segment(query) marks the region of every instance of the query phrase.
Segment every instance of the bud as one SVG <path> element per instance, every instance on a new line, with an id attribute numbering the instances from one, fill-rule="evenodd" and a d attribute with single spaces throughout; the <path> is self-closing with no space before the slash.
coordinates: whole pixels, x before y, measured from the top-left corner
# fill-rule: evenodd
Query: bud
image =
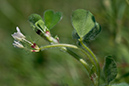
<path id="1" fill-rule="evenodd" d="M 31 47 L 37 50 L 41 49 L 35 44 L 37 43 L 33 43 L 33 45 Z"/>
<path id="2" fill-rule="evenodd" d="M 58 42 L 59 44 L 59 37 L 57 36 L 55 36 L 55 38 Z"/>
<path id="3" fill-rule="evenodd" d="M 31 52 L 39 52 L 41 50 L 31 50 Z"/>

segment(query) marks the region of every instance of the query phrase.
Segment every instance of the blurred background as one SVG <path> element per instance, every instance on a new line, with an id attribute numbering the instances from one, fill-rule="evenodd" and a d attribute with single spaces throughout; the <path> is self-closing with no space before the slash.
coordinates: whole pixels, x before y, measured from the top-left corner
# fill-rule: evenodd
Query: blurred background
<path id="1" fill-rule="evenodd" d="M 112 83 L 117 83 L 124 82 L 129 83 L 129 26 L 129 0 L 0 0 L 0 86 L 87 86 L 91 85 L 91 81 L 88 78 L 86 71 L 82 65 L 73 58 L 67 54 L 56 49 L 51 49 L 47 50 L 37 53 L 30 53 L 20 49 L 13 47 L 12 42 L 13 44 L 13 39 L 10 35 L 16 32 L 16 25 L 21 29 L 21 32 L 34 41 L 38 40 L 37 43 L 39 45 L 47 45 L 48 43 L 43 39 L 39 36 L 32 30 L 28 21 L 28 16 L 33 13 L 36 13 L 42 16 L 44 11 L 48 9 L 51 9 L 55 11 L 59 11 L 63 13 L 63 18 L 51 31 L 53 36 L 58 35 L 60 38 L 60 42 L 65 43 L 76 44 L 72 37 L 71 32 L 72 34 L 73 28 L 71 22 L 71 17 L 72 11 L 80 8 L 88 10 L 93 13 L 95 17 L 97 22 L 101 24 L 102 30 L 98 37 L 94 40 L 88 43 L 88 46 L 91 48 L 98 58 L 102 69 L 104 61 L 105 56 L 111 55 L 116 61 L 118 66 L 118 72 L 117 79 Z"/>

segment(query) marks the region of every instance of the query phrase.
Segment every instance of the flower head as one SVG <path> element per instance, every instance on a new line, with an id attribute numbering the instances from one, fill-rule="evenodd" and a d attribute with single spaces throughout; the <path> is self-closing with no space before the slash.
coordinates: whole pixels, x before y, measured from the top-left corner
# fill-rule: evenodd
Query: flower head
<path id="1" fill-rule="evenodd" d="M 17 32 L 16 32 L 13 34 L 12 35 L 13 38 L 18 41 L 23 41 L 21 40 L 25 39 L 25 36 L 23 35 L 18 27 L 16 27 Z"/>
<path id="2" fill-rule="evenodd" d="M 14 47 L 20 48 L 24 48 L 24 46 L 19 42 L 18 41 L 14 41 L 13 46 L 14 44 Z"/>
<path id="3" fill-rule="evenodd" d="M 33 43 L 26 39 L 27 38 L 23 35 L 18 27 L 16 27 L 17 33 L 16 31 L 13 35 L 12 33 L 12 37 L 14 38 L 14 44 L 13 42 L 14 47 L 21 48 L 25 48 L 23 49 L 30 50 L 32 52 L 39 52 L 40 50 L 40 49 L 37 45 L 36 43 Z M 34 50 L 27 48 L 29 47 L 25 47 L 19 42 L 22 42 L 26 44 L 26 43 L 30 45 Z"/>

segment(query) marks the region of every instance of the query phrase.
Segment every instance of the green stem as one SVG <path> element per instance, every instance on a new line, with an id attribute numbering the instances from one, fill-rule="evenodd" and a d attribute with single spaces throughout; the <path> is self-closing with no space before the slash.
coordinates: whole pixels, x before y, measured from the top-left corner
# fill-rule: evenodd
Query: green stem
<path id="1" fill-rule="evenodd" d="M 77 46 L 69 44 L 52 44 L 54 45 L 49 45 L 41 47 L 39 48 L 42 50 L 54 47 L 62 47 L 63 51 L 65 47 L 67 47 L 77 49 L 84 53 L 89 59 L 94 66 L 95 64 L 91 56 L 86 52 L 82 49 L 77 47 Z"/>
<path id="2" fill-rule="evenodd" d="M 52 44 L 54 45 L 49 45 L 40 47 L 40 50 L 42 50 L 55 47 L 61 47 L 61 49 L 62 49 L 68 53 L 76 59 L 85 67 L 89 74 L 90 71 L 90 68 L 86 61 L 75 53 L 69 49 L 64 47 L 67 47 L 77 49 L 83 52 L 86 52 L 82 49 L 77 47 L 78 46 L 67 44 Z M 85 53 L 85 54 L 89 55 L 86 53 Z"/>
<path id="3" fill-rule="evenodd" d="M 59 44 L 60 43 L 54 42 L 54 44 L 53 45 L 47 45 L 47 46 L 40 47 L 40 50 L 48 49 L 48 48 L 52 48 L 52 47 L 58 47 L 65 51 L 74 57 L 75 58 L 81 63 L 86 69 L 88 71 L 88 73 L 90 73 L 91 70 L 89 66 L 85 60 L 78 56 L 77 54 L 70 50 L 68 48 L 74 48 L 74 49 L 77 49 L 79 50 L 82 52 L 87 56 L 93 65 L 95 65 L 95 63 L 91 56 L 89 55 L 89 53 L 87 53 L 87 51 L 90 51 L 89 49 L 86 51 L 82 49 L 77 47 L 77 46 L 74 45 L 71 45 L 71 44 Z M 94 83 L 94 86 L 98 86 L 98 84 L 96 83 L 96 80 L 92 82 Z M 94 66 L 95 68 L 97 70 L 96 66 Z M 94 55 L 92 52 L 92 51 L 90 52 L 91 53 Z M 97 61 L 97 59 L 95 61 Z M 89 76 L 91 78 L 91 76 Z M 97 81 L 98 83 L 99 81 Z M 48 41 L 51 42 L 48 40 Z M 68 47 L 68 48 L 65 48 Z M 49 38 L 48 38 L 49 39 Z M 88 74 L 89 75 L 89 74 Z M 99 74 L 98 74 L 99 75 Z M 97 79 L 98 80 L 98 79 Z"/>
<path id="4" fill-rule="evenodd" d="M 42 50 L 55 47 L 67 47 L 71 48 L 78 49 L 78 47 L 74 45 L 66 44 L 55 44 L 51 45 L 48 45 L 40 47 L 41 51 Z"/>
<path id="5" fill-rule="evenodd" d="M 58 42 L 54 42 L 54 38 L 52 42 L 51 40 L 50 42 L 51 37 L 47 37 L 47 39 L 51 44 L 53 42 L 54 44 L 53 45 L 49 45 L 41 47 L 40 50 L 43 50 L 48 48 L 57 47 L 62 47 L 63 50 L 67 49 L 64 47 L 67 47 L 77 49 L 84 53 L 89 59 L 93 65 L 95 65 L 94 61 L 90 55 L 85 51 L 83 49 L 76 47 L 78 46 L 67 44 L 59 44 Z"/>
<path id="6" fill-rule="evenodd" d="M 83 43 L 82 39 L 79 39 L 79 40 L 81 44 L 91 55 L 94 59 L 96 63 L 98 68 L 97 73 L 98 71 L 98 80 L 100 76 L 100 66 L 98 61 L 94 53 Z"/>
<path id="7" fill-rule="evenodd" d="M 89 66 L 84 59 L 83 59 L 75 53 L 69 49 L 67 47 L 67 53 L 68 53 L 76 59 L 85 67 L 88 72 L 89 73 L 90 71 L 90 67 Z M 89 74 L 88 74 L 88 75 L 89 75 Z"/>

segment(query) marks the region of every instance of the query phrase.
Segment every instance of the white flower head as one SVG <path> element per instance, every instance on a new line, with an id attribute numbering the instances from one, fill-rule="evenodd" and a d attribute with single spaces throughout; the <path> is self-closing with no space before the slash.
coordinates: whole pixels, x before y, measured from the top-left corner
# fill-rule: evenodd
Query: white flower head
<path id="1" fill-rule="evenodd" d="M 14 41 L 13 46 L 14 44 L 14 47 L 20 48 L 24 48 L 24 46 L 19 42 L 18 41 Z"/>
<path id="2" fill-rule="evenodd" d="M 25 39 L 25 36 L 23 35 L 18 27 L 16 27 L 17 32 L 16 32 L 13 34 L 12 35 L 13 38 L 18 41 L 23 41 L 21 40 Z"/>

